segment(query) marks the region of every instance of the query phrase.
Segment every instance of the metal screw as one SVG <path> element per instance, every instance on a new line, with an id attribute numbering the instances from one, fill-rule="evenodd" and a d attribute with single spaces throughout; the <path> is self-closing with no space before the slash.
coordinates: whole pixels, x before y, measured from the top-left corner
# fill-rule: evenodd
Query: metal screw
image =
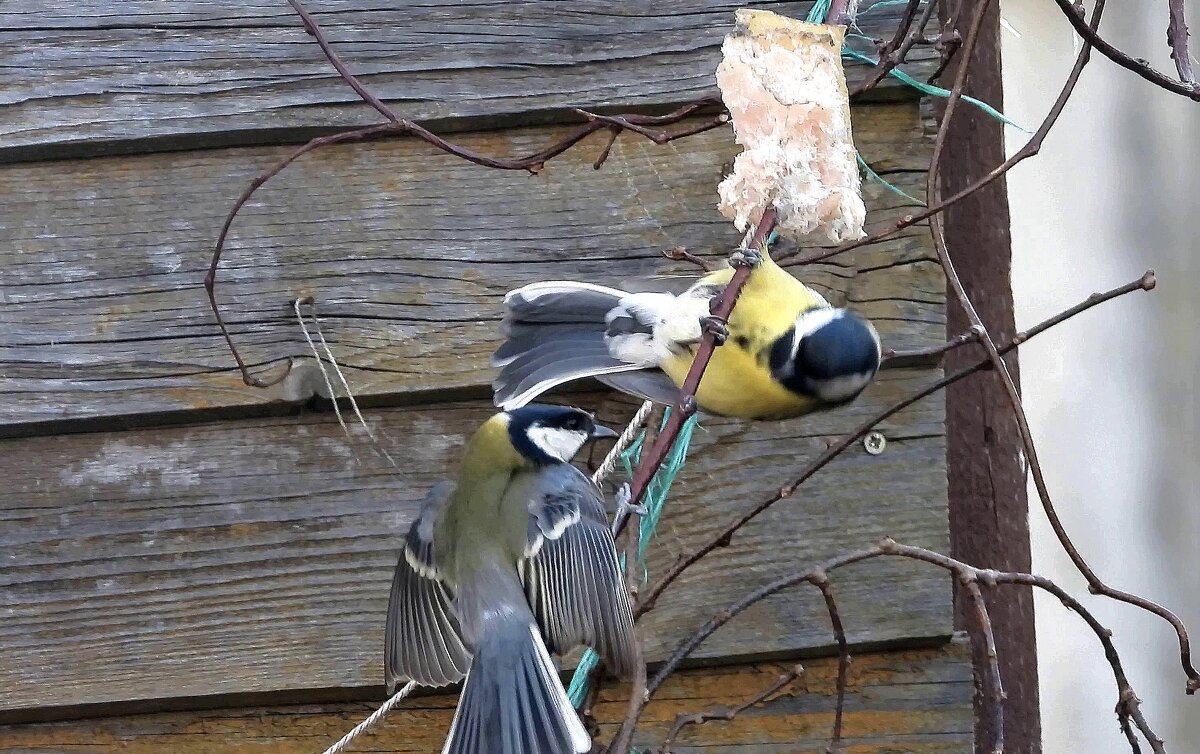
<path id="1" fill-rule="evenodd" d="M 878 455 L 884 452 L 887 442 L 886 438 L 880 431 L 872 431 L 864 437 L 862 444 L 867 453 L 873 455 Z"/>

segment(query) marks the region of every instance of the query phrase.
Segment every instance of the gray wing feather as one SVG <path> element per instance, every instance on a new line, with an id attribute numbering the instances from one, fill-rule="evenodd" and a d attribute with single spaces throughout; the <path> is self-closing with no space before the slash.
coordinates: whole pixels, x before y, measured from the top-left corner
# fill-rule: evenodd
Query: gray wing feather
<path id="1" fill-rule="evenodd" d="M 426 497 L 420 514 L 411 527 L 395 569 L 390 593 L 385 632 L 385 678 L 389 692 L 402 682 L 412 680 L 423 685 L 440 686 L 454 683 L 464 677 L 470 665 L 471 656 L 463 641 L 459 620 L 454 611 L 452 590 L 439 573 L 435 553 L 434 533 L 437 520 L 449 499 L 453 486 L 450 482 L 442 482 L 434 487 Z"/>
<path id="2" fill-rule="evenodd" d="M 522 570 L 527 598 L 549 647 L 561 654 L 582 643 L 594 649 L 615 674 L 624 675 L 632 670 L 634 658 L 632 607 L 623 580 L 599 491 L 577 468 L 565 464 L 545 469 L 538 477 L 530 503 L 530 529 L 527 550 L 528 558 Z"/>
<path id="3" fill-rule="evenodd" d="M 640 369 L 636 371 L 599 375 L 594 378 L 599 381 L 622 392 L 663 405 L 671 406 L 678 402 L 680 393 L 678 388 L 667 374 L 657 369 Z"/>

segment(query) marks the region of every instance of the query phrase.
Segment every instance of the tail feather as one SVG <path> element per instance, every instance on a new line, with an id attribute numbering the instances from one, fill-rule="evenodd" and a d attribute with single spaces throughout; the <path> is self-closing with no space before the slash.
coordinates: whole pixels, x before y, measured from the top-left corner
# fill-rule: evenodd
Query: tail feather
<path id="1" fill-rule="evenodd" d="M 495 403 L 506 409 L 517 408 L 556 386 L 579 378 L 628 370 L 631 366 L 611 355 L 605 338 L 606 318 L 626 294 L 620 290 L 584 283 L 565 281 L 552 281 L 531 284 L 511 292 L 505 298 L 505 315 L 503 327 L 506 340 L 493 355 L 491 362 L 502 370 L 493 383 Z"/>
<path id="2" fill-rule="evenodd" d="M 581 378 L 639 369 L 638 365 L 623 362 L 608 355 L 606 350 L 600 351 L 595 349 L 566 351 L 556 350 L 548 344 L 542 351 L 530 358 L 519 357 L 505 366 L 493 384 L 495 403 L 506 411 L 520 407 L 556 386 Z"/>
<path id="3" fill-rule="evenodd" d="M 506 322 L 521 322 L 542 324 L 569 323 L 604 323 L 605 315 L 627 294 L 620 290 L 586 283 L 567 281 L 548 281 L 531 284 L 510 292 L 505 296 Z"/>
<path id="4" fill-rule="evenodd" d="M 675 314 L 674 297 L 664 293 L 627 293 L 621 290 L 579 282 L 555 281 L 530 284 L 509 293 L 505 299 L 504 333 L 506 340 L 492 356 L 493 365 L 502 368 L 493 385 L 495 404 L 507 410 L 520 407 L 554 387 L 580 378 L 619 374 L 656 366 L 670 346 L 661 342 L 656 327 Z"/>
<path id="5" fill-rule="evenodd" d="M 499 618 L 483 635 L 465 684 L 443 754 L 582 754 L 591 750 L 591 740 L 572 707 L 531 616 L 508 615 Z"/>

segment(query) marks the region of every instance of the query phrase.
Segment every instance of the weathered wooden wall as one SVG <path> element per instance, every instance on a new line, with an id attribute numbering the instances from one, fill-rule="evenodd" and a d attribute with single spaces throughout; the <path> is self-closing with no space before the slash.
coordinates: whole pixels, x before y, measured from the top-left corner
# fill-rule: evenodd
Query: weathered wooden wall
<path id="1" fill-rule="evenodd" d="M 549 276 L 605 281 L 680 268 L 658 252 L 680 244 L 702 254 L 720 255 L 738 238 L 715 210 L 714 186 L 737 149 L 727 128 L 663 147 L 623 135 L 603 170 L 590 168 L 600 144 L 590 143 L 555 160 L 537 177 L 476 168 L 408 140 L 336 147 L 303 159 L 259 192 L 235 225 L 217 289 L 235 335 L 255 368 L 274 373 L 289 356 L 301 359 L 289 380 L 268 391 L 244 387 L 216 330 L 200 283 L 216 233 L 233 198 L 253 175 L 307 136 L 377 119 L 337 79 L 284 3 L 111 2 L 91 5 L 11 0 L 0 7 L 0 468 L 0 722 L 0 751 L 319 751 L 366 709 L 338 700 L 379 698 L 383 606 L 397 543 L 423 491 L 446 472 L 468 432 L 490 412 L 487 360 L 504 291 Z M 666 107 L 714 89 L 711 73 L 736 3 L 695 0 L 663 9 L 660 3 L 429 3 L 384 10 L 313 0 L 312 8 L 365 84 L 481 152 L 530 150 L 565 131 L 574 106 Z M 947 548 L 944 411 L 931 399 L 886 423 L 887 450 L 877 457 L 853 450 L 691 572 L 646 620 L 642 638 L 652 661 L 749 586 L 886 534 L 938 549 Z M 839 433 L 934 374 L 915 368 L 889 371 L 853 407 L 799 421 L 748 425 L 724 420 L 705 423 L 652 553 L 651 573 L 802 467 Z M 847 730 L 856 751 L 970 751 L 970 670 L 959 648 L 860 656 Z M 923 233 L 914 231 L 797 274 L 876 321 L 888 346 L 904 348 L 944 337 L 943 286 Z M 954 626 L 949 584 L 942 574 L 903 564 L 873 562 L 836 579 L 851 640 L 863 650 L 943 644 Z M 697 657 L 724 665 L 830 653 L 831 637 L 819 599 L 801 591 L 768 600 L 713 637 Z M 778 752 L 820 750 L 831 707 L 828 660 L 814 664 L 808 689 L 727 725 L 694 729 L 683 750 Z M 921 104 L 894 87 L 855 105 L 855 143 L 876 169 L 913 194 L 923 184 L 930 146 Z M 291 312 L 291 301 L 314 295 L 326 334 L 400 472 L 308 401 L 326 392 Z M 647 732 L 656 736 L 675 713 L 749 697 L 774 669 L 742 665 L 683 675 L 653 710 Z M 446 696 L 415 700 L 372 744 L 377 751 L 436 751 L 452 701 Z M 882 225 L 912 211 L 909 201 L 868 183 L 869 222 Z M 625 422 L 634 404 L 606 393 L 572 394 L 614 424 Z M 895 8 L 863 16 L 866 33 L 885 34 Z M 808 3 L 765 3 L 789 15 L 803 16 Z"/>

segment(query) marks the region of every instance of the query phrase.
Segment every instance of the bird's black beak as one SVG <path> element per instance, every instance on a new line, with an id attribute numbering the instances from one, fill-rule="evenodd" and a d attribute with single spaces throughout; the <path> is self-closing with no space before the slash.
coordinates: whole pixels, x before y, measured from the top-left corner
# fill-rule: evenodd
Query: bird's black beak
<path id="1" fill-rule="evenodd" d="M 603 439 L 618 438 L 619 433 L 603 425 L 595 424 L 589 439 L 592 441 Z"/>

